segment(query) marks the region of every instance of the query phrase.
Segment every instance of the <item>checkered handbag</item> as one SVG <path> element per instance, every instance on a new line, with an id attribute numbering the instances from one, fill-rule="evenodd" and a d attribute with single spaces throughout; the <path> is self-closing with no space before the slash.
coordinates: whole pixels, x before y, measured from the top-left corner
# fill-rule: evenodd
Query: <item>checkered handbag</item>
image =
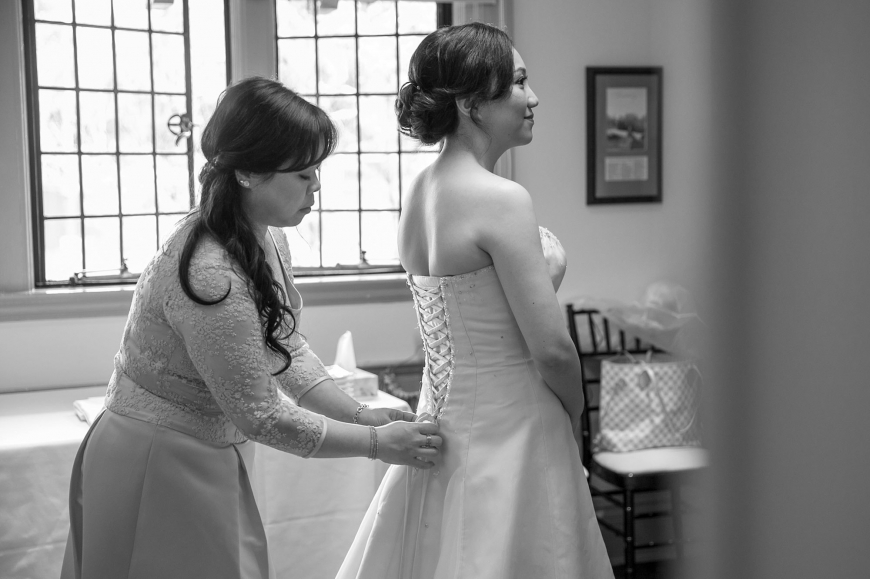
<path id="1" fill-rule="evenodd" d="M 701 446 L 698 412 L 699 408 L 701 376 L 693 362 L 659 354 L 641 361 L 627 355 L 601 362 L 601 392 L 598 433 L 593 444 L 593 451 L 624 452 L 649 448 L 683 446 Z"/>

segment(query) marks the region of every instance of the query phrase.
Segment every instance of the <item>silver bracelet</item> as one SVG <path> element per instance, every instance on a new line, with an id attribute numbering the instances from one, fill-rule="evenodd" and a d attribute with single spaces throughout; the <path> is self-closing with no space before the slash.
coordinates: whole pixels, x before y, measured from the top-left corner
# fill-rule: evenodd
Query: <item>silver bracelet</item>
<path id="1" fill-rule="evenodd" d="M 368 458 L 371 460 L 376 460 L 378 452 L 378 448 L 377 433 L 374 426 L 369 426 L 370 432 L 370 450 Z"/>
<path id="2" fill-rule="evenodd" d="M 359 418 L 361 413 L 364 409 L 370 407 L 366 404 L 360 404 L 356 410 L 353 416 L 353 423 L 355 424 L 359 424 Z"/>

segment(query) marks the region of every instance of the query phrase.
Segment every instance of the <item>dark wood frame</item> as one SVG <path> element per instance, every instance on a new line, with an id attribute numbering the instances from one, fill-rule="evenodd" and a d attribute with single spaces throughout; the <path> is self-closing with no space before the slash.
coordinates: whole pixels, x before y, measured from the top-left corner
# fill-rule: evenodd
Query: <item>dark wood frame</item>
<path id="1" fill-rule="evenodd" d="M 662 203 L 662 85 L 663 69 L 659 67 L 586 67 L 587 118 L 587 205 L 627 203 Z M 607 141 L 606 124 L 606 98 L 603 92 L 608 88 L 621 88 L 643 87 L 647 89 L 647 126 L 643 151 L 608 151 L 606 145 Z M 647 178 L 643 180 L 623 180 L 605 181 L 605 157 L 612 159 L 623 157 L 646 157 Z"/>

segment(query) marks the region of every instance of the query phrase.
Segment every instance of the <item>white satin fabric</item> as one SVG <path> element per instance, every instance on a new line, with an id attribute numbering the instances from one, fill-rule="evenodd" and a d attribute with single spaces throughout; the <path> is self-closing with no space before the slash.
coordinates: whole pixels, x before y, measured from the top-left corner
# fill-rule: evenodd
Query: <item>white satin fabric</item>
<path id="1" fill-rule="evenodd" d="M 336 579 L 612 579 L 613 574 L 597 521 L 567 413 L 538 373 L 505 296 L 493 265 L 467 274 L 445 277 L 409 276 L 423 331 L 427 349 L 427 363 L 418 411 L 438 416 L 444 442 L 441 465 L 427 471 L 401 466 L 390 467 L 364 519 Z M 551 271 L 564 271 L 564 251 L 542 229 L 542 242 Z M 450 377 L 446 392 L 430 388 L 429 382 L 448 372 Z M 561 259 L 562 268 L 555 267 L 554 260 Z M 429 333 L 431 327 L 439 330 L 442 334 Z M 447 324 L 441 329 L 439 317 Z"/>

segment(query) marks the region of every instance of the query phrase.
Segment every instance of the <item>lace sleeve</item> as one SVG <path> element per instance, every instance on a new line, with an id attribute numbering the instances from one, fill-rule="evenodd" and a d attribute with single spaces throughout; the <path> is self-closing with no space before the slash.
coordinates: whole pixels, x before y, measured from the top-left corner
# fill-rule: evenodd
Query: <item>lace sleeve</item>
<path id="1" fill-rule="evenodd" d="M 280 386 L 283 392 L 298 402 L 303 396 L 315 386 L 331 378 L 320 359 L 310 348 L 308 344 L 301 335 L 295 334 L 291 339 L 290 350 L 292 361 L 290 368 L 277 377 Z"/>
<path id="2" fill-rule="evenodd" d="M 190 277 L 191 285 L 197 296 L 210 301 L 226 296 L 219 304 L 205 306 L 197 304 L 188 298 L 178 286 L 177 294 L 166 301 L 165 310 L 168 321 L 182 338 L 188 355 L 221 409 L 248 438 L 275 448 L 304 457 L 312 456 L 319 448 L 326 433 L 326 422 L 323 417 L 301 408 L 280 393 L 272 373 L 279 369 L 281 361 L 267 349 L 255 305 L 249 295 L 246 284 L 224 259 L 204 260 L 199 250 L 191 262 Z"/>

